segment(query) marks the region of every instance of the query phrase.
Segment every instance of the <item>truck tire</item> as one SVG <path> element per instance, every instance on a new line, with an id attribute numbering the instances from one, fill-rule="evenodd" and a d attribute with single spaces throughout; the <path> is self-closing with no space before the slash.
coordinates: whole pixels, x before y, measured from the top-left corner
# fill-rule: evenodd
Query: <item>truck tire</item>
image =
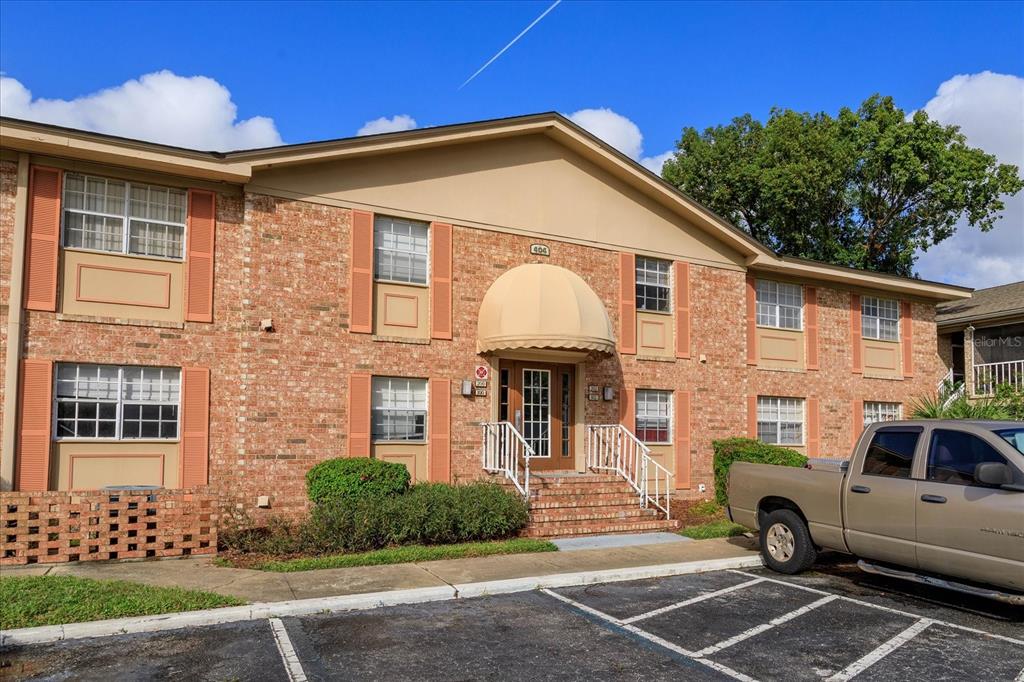
<path id="1" fill-rule="evenodd" d="M 786 574 L 795 574 L 804 571 L 814 563 L 817 553 L 812 541 L 806 524 L 796 512 L 788 509 L 779 509 L 766 515 L 760 525 L 760 546 L 762 556 L 767 566 L 775 571 Z"/>

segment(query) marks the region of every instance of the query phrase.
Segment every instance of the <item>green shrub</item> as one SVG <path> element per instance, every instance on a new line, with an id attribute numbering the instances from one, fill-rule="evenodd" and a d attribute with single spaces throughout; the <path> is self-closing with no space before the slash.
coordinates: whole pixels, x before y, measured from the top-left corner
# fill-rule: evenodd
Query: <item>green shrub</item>
<path id="1" fill-rule="evenodd" d="M 403 493 L 409 488 L 410 474 L 404 465 L 369 458 L 335 458 L 318 463 L 307 472 L 306 476 L 308 497 L 315 503 L 320 504 L 345 499 L 355 499 L 364 497 L 379 498 Z"/>
<path id="2" fill-rule="evenodd" d="M 715 498 L 717 503 L 724 506 L 728 504 L 727 486 L 729 469 L 733 462 L 741 461 L 799 467 L 805 466 L 808 457 L 794 450 L 764 443 L 758 440 L 746 438 L 730 438 L 713 441 L 714 454 Z"/>

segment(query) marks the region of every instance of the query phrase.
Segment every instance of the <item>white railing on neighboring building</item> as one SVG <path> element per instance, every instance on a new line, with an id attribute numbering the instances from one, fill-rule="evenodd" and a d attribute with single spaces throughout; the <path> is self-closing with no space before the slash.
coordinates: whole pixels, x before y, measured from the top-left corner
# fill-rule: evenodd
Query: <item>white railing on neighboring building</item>
<path id="1" fill-rule="evenodd" d="M 515 486 L 520 493 L 528 498 L 530 483 L 530 459 L 536 456 L 533 449 L 511 422 L 487 422 L 481 424 L 483 436 L 482 446 L 483 468 L 490 473 L 503 473 Z"/>
<path id="2" fill-rule="evenodd" d="M 651 505 L 665 513 L 666 518 L 670 518 L 671 473 L 650 456 L 650 449 L 628 429 L 620 424 L 605 425 L 586 425 L 586 453 L 588 470 L 615 472 L 626 480 L 638 494 L 640 506 L 646 508 Z"/>
<path id="3" fill-rule="evenodd" d="M 998 386 L 1006 384 L 1019 391 L 1024 389 L 1024 359 L 1011 361 L 976 364 L 973 369 L 974 375 L 974 396 L 994 396 Z"/>

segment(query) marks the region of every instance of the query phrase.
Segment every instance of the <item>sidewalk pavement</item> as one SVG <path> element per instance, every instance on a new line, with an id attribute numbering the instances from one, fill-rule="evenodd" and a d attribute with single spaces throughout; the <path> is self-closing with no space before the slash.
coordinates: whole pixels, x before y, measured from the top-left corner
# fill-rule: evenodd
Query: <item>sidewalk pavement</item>
<path id="1" fill-rule="evenodd" d="M 215 566 L 209 557 L 169 560 L 112 563 L 89 562 L 10 568 L 4 569 L 4 575 L 70 575 L 95 579 L 124 580 L 152 585 L 204 590 L 238 597 L 253 603 L 295 600 L 502 581 L 572 573 L 648 567 L 726 559 L 757 559 L 757 548 L 754 539 L 742 537 L 585 550 L 495 556 L 414 563 L 278 573 Z"/>

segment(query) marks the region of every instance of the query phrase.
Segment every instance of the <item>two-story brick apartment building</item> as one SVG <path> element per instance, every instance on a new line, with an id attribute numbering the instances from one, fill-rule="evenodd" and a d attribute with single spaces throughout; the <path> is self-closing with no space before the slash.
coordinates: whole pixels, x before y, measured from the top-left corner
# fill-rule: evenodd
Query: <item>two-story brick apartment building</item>
<path id="1" fill-rule="evenodd" d="M 485 469 L 510 469 L 509 452 L 532 453 L 532 472 L 584 472 L 588 449 L 631 446 L 668 470 L 677 499 L 696 499 L 711 482 L 712 439 L 748 434 L 818 455 L 844 455 L 866 420 L 892 418 L 911 397 L 932 391 L 944 372 L 936 350 L 935 303 L 970 296 L 967 289 L 780 257 L 559 115 L 548 114 L 250 151 L 205 153 L 8 119 L 2 120 L 0 304 L 3 308 L 3 484 L 16 490 L 90 490 L 113 485 L 208 486 L 224 509 L 254 511 L 262 496 L 276 514 L 305 508 L 304 473 L 320 459 L 368 455 L 406 464 L 417 481 L 461 481 L 486 476 Z M 500 430 L 509 422 L 523 439 Z"/>

